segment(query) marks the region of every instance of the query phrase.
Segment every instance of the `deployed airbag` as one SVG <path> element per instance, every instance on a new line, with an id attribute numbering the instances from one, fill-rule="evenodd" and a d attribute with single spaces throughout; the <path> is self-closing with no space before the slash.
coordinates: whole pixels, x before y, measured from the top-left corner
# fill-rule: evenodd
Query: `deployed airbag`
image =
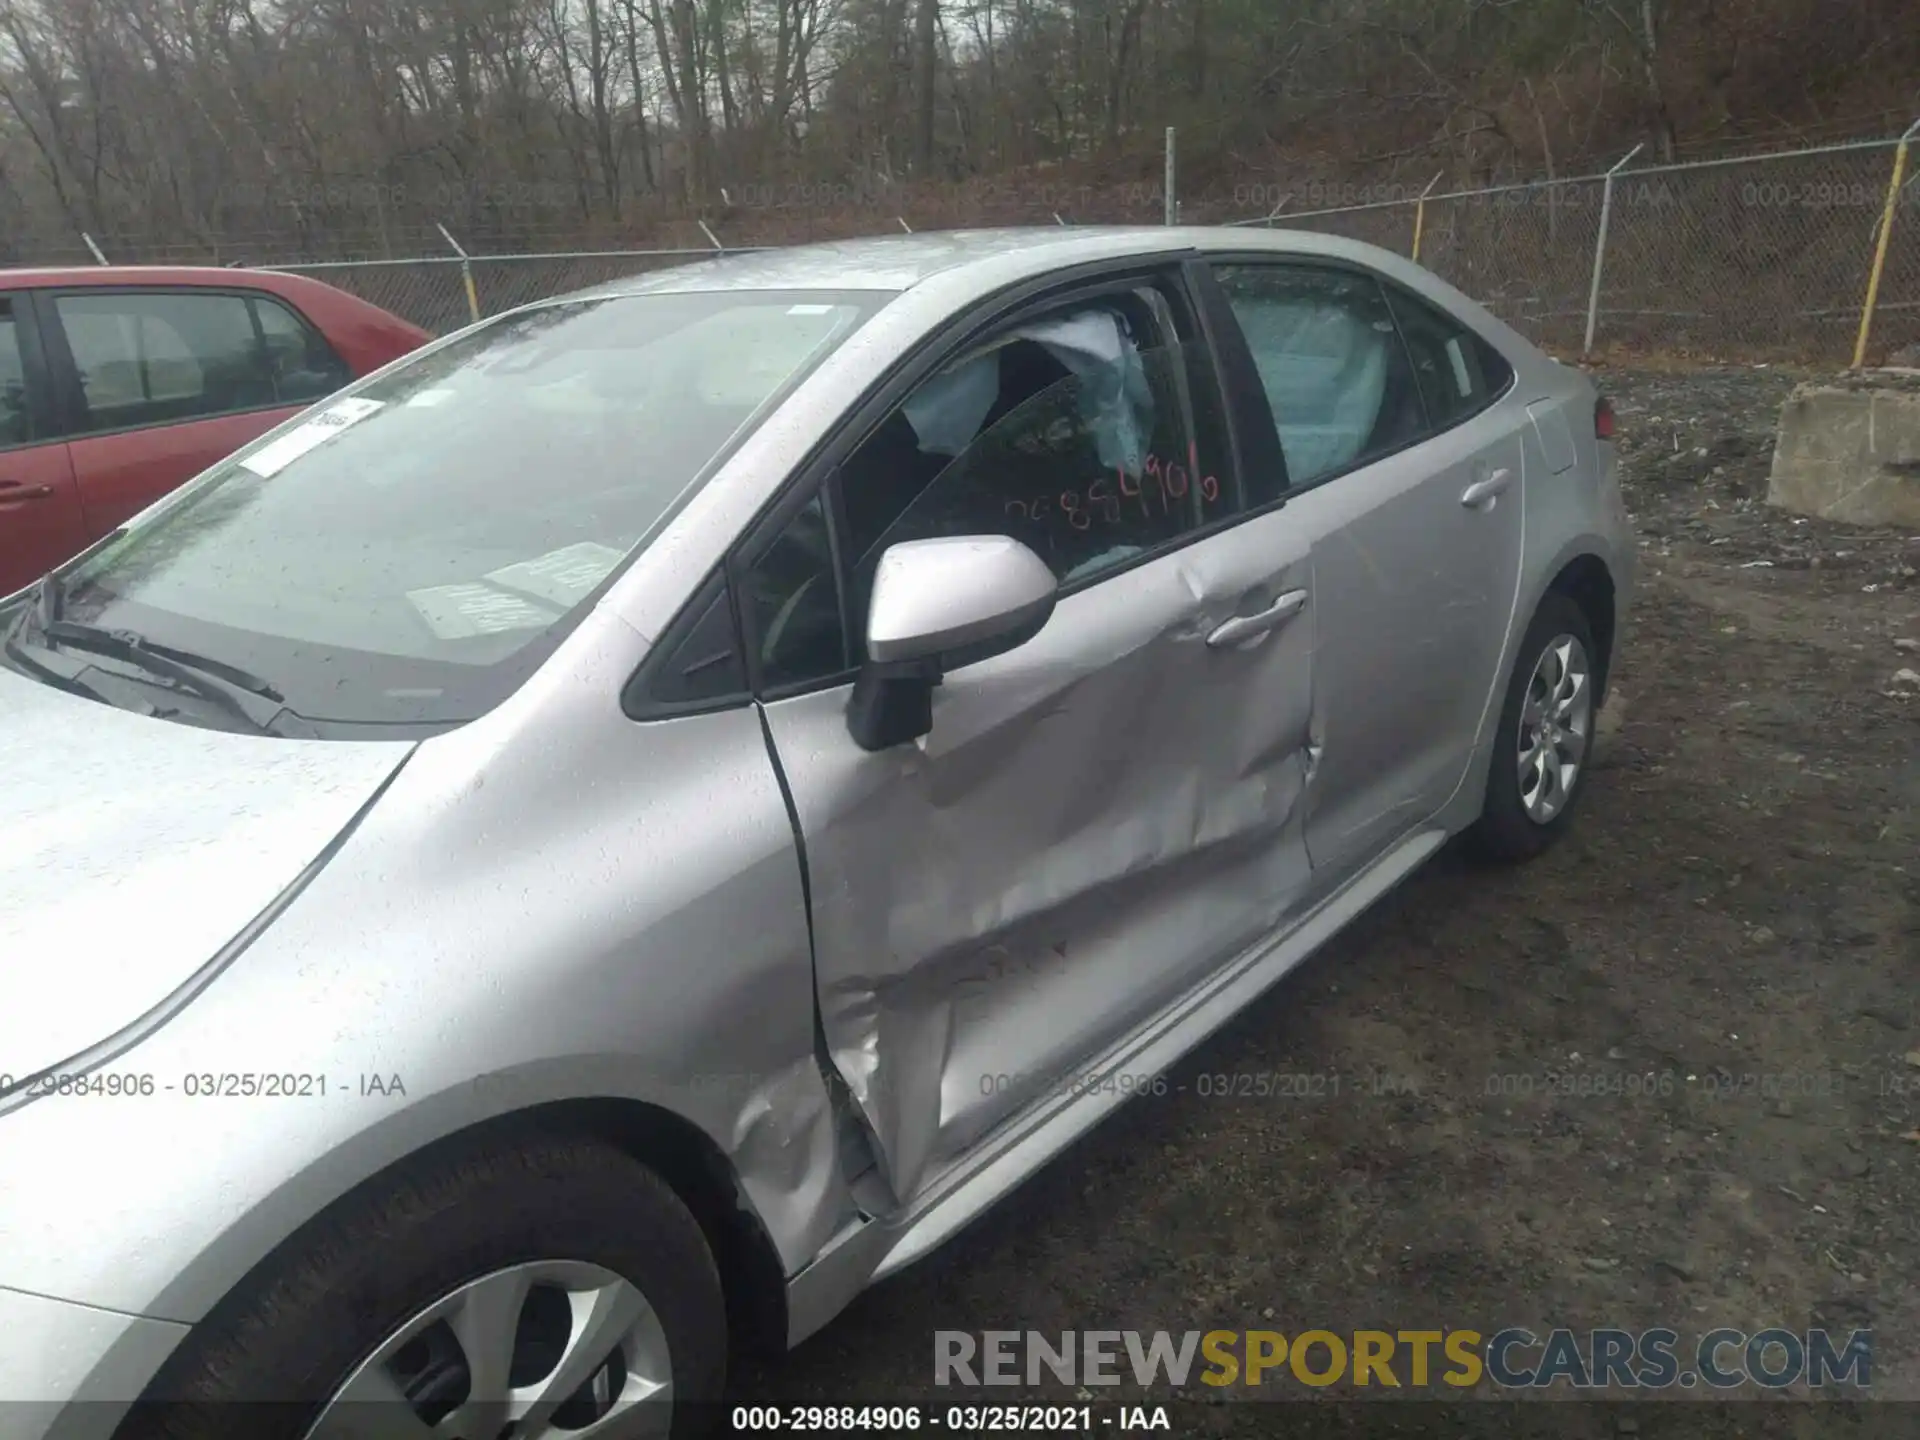
<path id="1" fill-rule="evenodd" d="M 1077 379 L 1077 411 L 1094 435 L 1100 461 L 1105 467 L 1138 475 L 1142 470 L 1153 425 L 1153 397 L 1139 348 L 1117 313 L 1099 308 L 1021 327 L 995 339 L 991 348 L 927 380 L 902 407 L 924 453 L 958 457 L 980 438 L 981 428 L 999 396 L 1001 350 L 1022 339 L 1040 345 Z"/>

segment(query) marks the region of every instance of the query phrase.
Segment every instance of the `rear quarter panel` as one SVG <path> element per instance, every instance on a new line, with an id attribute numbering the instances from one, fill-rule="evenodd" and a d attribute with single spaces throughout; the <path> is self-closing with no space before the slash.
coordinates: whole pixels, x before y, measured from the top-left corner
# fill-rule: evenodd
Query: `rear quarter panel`
<path id="1" fill-rule="evenodd" d="M 1531 598 L 1515 622 L 1523 628 L 1540 598 L 1569 563 L 1590 554 L 1605 563 L 1616 587 L 1616 618 L 1624 618 L 1637 572 L 1635 540 L 1620 488 L 1616 446 L 1598 440 L 1595 430 L 1595 406 L 1601 392 L 1587 373 L 1540 356 L 1525 379 L 1530 398 L 1546 398 L 1560 408 L 1572 433 L 1576 463 L 1560 475 L 1543 474 L 1538 485 L 1529 479 L 1524 599 Z"/>
<path id="2" fill-rule="evenodd" d="M 1594 385 L 1582 372 L 1557 364 L 1523 340 L 1516 348 L 1489 334 L 1516 368 L 1516 385 L 1508 400 L 1527 449 L 1524 538 L 1519 592 L 1504 645 L 1496 690 L 1489 698 L 1472 762 L 1441 821 L 1450 831 L 1465 827 L 1479 817 L 1504 690 L 1518 657 L 1518 646 L 1542 600 L 1567 568 L 1587 556 L 1603 562 L 1614 582 L 1616 625 L 1612 655 L 1618 658 L 1634 586 L 1636 559 L 1631 526 L 1622 502 L 1612 447 L 1593 439 Z M 1545 398 L 1568 408 L 1577 459 L 1571 470 L 1551 474 L 1537 431 L 1527 417 L 1526 404 Z"/>

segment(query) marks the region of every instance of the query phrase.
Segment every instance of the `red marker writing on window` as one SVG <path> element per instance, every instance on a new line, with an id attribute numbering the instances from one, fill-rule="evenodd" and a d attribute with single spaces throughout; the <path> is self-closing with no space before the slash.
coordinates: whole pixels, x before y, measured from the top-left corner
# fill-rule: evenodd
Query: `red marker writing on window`
<path id="1" fill-rule="evenodd" d="M 1195 487 L 1206 504 L 1217 500 L 1221 491 L 1215 475 L 1199 476 L 1197 447 L 1190 445 L 1189 465 L 1185 467 L 1150 453 L 1145 459 L 1142 476 L 1137 480 L 1122 466 L 1116 466 L 1117 492 L 1108 488 L 1104 479 L 1092 483 L 1085 492 L 1066 490 L 1055 496 L 1039 496 L 1029 501 L 1009 500 L 1004 503 L 1005 513 L 1036 521 L 1052 515 L 1055 504 L 1072 529 L 1087 531 L 1095 519 L 1117 525 L 1123 517 L 1122 498 L 1138 501 L 1142 517 L 1152 519 L 1151 500 L 1158 499 L 1162 514 L 1170 514 L 1173 501 L 1182 499 Z"/>

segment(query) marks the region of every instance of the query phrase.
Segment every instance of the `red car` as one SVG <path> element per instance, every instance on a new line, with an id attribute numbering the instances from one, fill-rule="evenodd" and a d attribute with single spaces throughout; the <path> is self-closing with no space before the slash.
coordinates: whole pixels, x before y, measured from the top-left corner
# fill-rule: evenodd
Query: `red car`
<path id="1" fill-rule="evenodd" d="M 309 278 L 281 273 L 206 267 L 96 267 L 0 271 L 0 596 L 11 594 L 107 534 L 153 501 L 314 401 L 426 342 L 429 333 L 349 294 Z"/>

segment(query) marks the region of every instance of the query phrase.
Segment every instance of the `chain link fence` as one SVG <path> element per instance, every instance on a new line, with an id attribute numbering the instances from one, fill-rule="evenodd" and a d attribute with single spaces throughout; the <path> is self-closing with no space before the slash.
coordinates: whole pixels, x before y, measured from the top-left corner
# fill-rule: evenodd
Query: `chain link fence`
<path id="1" fill-rule="evenodd" d="M 438 334 L 453 330 L 480 316 L 495 314 L 527 303 L 723 253 L 749 253 L 749 246 L 721 253 L 712 248 L 427 257 L 389 260 L 292 263 L 263 267 L 306 275 L 347 291 Z"/>
<path id="2" fill-rule="evenodd" d="M 1722 161 L 1619 169 L 1613 174 L 1440 194 L 1399 193 L 1360 203 L 1295 212 L 1285 207 L 1233 224 L 1298 228 L 1340 234 L 1411 254 L 1541 344 L 1566 353 L 1598 348 L 1847 363 L 1853 358 L 1897 167 L 1900 171 L 1871 330 L 1868 358 L 1920 342 L 1920 187 L 1905 161 L 1908 142 L 1889 140 Z"/>
<path id="3" fill-rule="evenodd" d="M 1424 195 L 1415 187 L 1321 182 L 1251 187 L 1260 201 L 1280 192 L 1272 209 L 1228 224 L 1297 228 L 1340 234 L 1414 256 L 1535 340 L 1562 355 L 1604 351 L 1845 364 L 1853 361 L 1871 280 L 1879 274 L 1868 361 L 1920 342 L 1920 176 L 1908 162 L 1909 141 L 1869 141 L 1782 154 L 1664 166 L 1621 165 L 1610 174 Z M 465 255 L 449 235 L 447 253 L 404 259 L 296 262 L 269 267 L 321 278 L 439 333 L 532 301 L 678 264 L 766 247 L 727 244 L 701 221 L 685 228 L 710 243 L 671 248 Z M 1065 217 L 1043 203 L 1040 213 L 977 216 L 973 223 L 1141 223 L 1158 202 L 1088 191 Z M 867 211 L 808 221 L 809 234 L 912 229 L 906 218 Z M 1219 200 L 1197 200 L 1180 208 L 1194 216 L 1223 214 Z M 1887 214 L 1894 218 L 1883 256 L 1879 242 Z M 951 225 L 953 204 L 941 204 L 937 223 Z M 1350 201 L 1300 210 L 1297 201 Z"/>

